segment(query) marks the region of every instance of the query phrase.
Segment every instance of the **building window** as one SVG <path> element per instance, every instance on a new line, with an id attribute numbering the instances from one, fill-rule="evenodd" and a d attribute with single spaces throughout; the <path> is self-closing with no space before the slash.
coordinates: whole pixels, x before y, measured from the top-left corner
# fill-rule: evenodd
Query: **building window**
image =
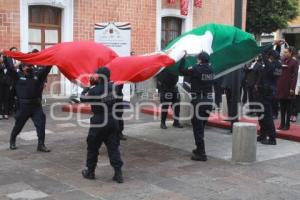
<path id="1" fill-rule="evenodd" d="M 61 23 L 62 11 L 60 8 L 48 6 L 40 5 L 35 5 L 33 6 L 29 6 L 29 39 L 28 37 L 29 45 L 29 51 L 32 51 L 34 49 L 42 50 L 61 42 Z M 60 73 L 55 65 L 51 70 L 50 75 L 48 78 L 48 83 L 56 82 L 60 80 Z M 60 88 L 58 84 L 54 87 L 54 91 L 50 91 L 53 93 L 59 93 Z M 51 90 L 49 86 L 45 90 L 45 94 Z"/>
<path id="2" fill-rule="evenodd" d="M 30 51 L 34 49 L 42 50 L 60 42 L 61 42 L 61 9 L 59 8 L 47 6 L 30 6 L 29 9 L 29 49 Z"/>
<path id="3" fill-rule="evenodd" d="M 162 20 L 162 26 L 161 35 L 162 33 L 161 40 L 161 47 L 162 49 L 166 47 L 168 43 L 180 35 L 181 35 L 182 27 L 182 19 L 174 17 L 163 17 Z"/>

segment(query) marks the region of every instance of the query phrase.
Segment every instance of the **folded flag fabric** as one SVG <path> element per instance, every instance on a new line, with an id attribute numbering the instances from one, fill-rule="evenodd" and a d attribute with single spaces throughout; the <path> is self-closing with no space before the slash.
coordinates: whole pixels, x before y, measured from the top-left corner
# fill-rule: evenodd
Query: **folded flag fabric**
<path id="1" fill-rule="evenodd" d="M 156 53 L 151 55 L 132 56 L 126 57 L 118 57 L 112 60 L 107 66 L 111 71 L 111 80 L 118 82 L 138 82 L 146 80 L 154 76 L 165 66 L 170 66 L 175 63 L 173 59 L 163 53 Z"/>
<path id="2" fill-rule="evenodd" d="M 168 70 L 178 75 L 178 67 L 180 59 L 183 57 L 185 50 L 188 55 L 186 64 L 186 68 L 196 63 L 196 57 L 201 51 L 205 51 L 211 55 L 211 62 L 217 77 L 228 73 L 236 69 L 235 66 L 248 61 L 258 55 L 262 49 L 257 44 L 252 35 L 237 28 L 232 26 L 219 24 L 208 24 L 197 28 L 185 33 L 171 41 L 163 51 L 168 55 L 174 59 L 175 63 L 174 65 L 169 67 Z"/>
<path id="3" fill-rule="evenodd" d="M 44 50 L 40 52 L 34 53 L 24 53 L 18 52 L 4 51 L 4 54 L 10 57 L 12 57 L 22 62 L 27 63 L 38 65 L 56 65 L 59 69 L 69 80 L 80 84 L 85 86 L 89 84 L 89 79 L 88 74 L 95 72 L 99 67 L 105 65 L 118 56 L 114 51 L 107 47 L 101 44 L 89 41 L 80 41 L 78 42 L 67 42 L 58 44 Z"/>
<path id="4" fill-rule="evenodd" d="M 235 70 L 236 66 L 253 58 L 261 52 L 261 48 L 257 45 L 255 40 L 250 34 L 232 26 L 217 24 L 208 24 L 183 34 L 169 43 L 163 51 L 147 55 L 123 57 L 119 57 L 113 50 L 98 43 L 88 41 L 74 42 L 68 42 L 55 45 L 38 53 L 31 53 L 27 54 L 16 52 L 5 51 L 6 55 L 26 63 L 41 65 L 56 65 L 60 70 L 69 80 L 80 83 L 85 86 L 89 84 L 88 77 L 83 75 L 92 73 L 102 66 L 107 66 L 111 71 L 111 79 L 116 82 L 138 82 L 146 80 L 152 77 L 165 68 L 173 73 L 178 74 L 178 65 L 186 51 L 188 55 L 185 68 L 196 63 L 196 57 L 201 51 L 205 51 L 211 55 L 211 60 L 217 77 Z"/>

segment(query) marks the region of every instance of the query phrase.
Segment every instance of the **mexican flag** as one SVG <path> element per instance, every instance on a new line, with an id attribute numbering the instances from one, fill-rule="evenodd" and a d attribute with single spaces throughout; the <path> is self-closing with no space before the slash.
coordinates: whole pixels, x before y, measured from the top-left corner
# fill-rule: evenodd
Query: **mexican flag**
<path id="1" fill-rule="evenodd" d="M 194 65 L 197 61 L 197 55 L 202 51 L 209 53 L 211 57 L 211 62 L 213 66 L 216 77 L 223 75 L 235 70 L 238 65 L 248 61 L 261 53 L 262 48 L 258 46 L 252 35 L 237 28 L 232 26 L 217 24 L 208 24 L 183 34 L 169 43 L 163 51 L 175 61 L 174 65 L 168 67 L 168 71 L 178 74 L 178 66 L 180 59 L 183 57 L 185 50 L 188 55 L 185 68 Z"/>
<path id="2" fill-rule="evenodd" d="M 111 70 L 111 79 L 116 82 L 138 82 L 146 80 L 154 76 L 162 70 L 166 68 L 173 73 L 178 74 L 178 64 L 186 51 L 188 56 L 185 68 L 196 63 L 196 57 L 201 51 L 205 51 L 211 55 L 211 62 L 217 77 L 235 70 L 238 65 L 248 61 L 253 58 L 261 52 L 261 47 L 257 46 L 256 42 L 250 34 L 232 26 L 217 24 L 208 24 L 183 34 L 174 40 L 164 49 L 160 52 L 156 52 L 144 55 L 120 57 L 111 49 L 101 44 L 89 41 L 68 42 L 55 45 L 38 53 L 27 53 L 4 51 L 6 55 L 26 63 L 41 65 L 56 65 L 63 74 L 70 80 L 84 86 L 89 84 L 88 76 L 81 76 L 87 74 L 94 73 L 99 67 L 106 66 Z"/>

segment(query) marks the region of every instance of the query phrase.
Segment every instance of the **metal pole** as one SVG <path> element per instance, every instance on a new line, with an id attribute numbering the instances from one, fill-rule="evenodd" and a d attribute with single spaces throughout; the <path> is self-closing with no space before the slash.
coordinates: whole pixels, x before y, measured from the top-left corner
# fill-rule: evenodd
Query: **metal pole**
<path id="1" fill-rule="evenodd" d="M 239 27 L 237 28 L 242 28 L 243 20 L 243 0 L 235 0 L 235 5 L 234 20 L 234 26 Z"/>

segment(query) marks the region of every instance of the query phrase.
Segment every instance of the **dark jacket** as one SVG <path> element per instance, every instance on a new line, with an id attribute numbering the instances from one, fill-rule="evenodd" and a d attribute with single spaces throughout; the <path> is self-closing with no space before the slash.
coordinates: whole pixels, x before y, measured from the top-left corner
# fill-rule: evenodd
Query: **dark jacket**
<path id="1" fill-rule="evenodd" d="M 260 63 L 256 61 L 252 62 L 245 66 L 244 70 L 245 72 L 245 82 L 246 86 L 252 88 L 256 84 L 258 77 L 257 75 L 259 70 L 261 66 L 261 63 Z M 255 66 L 252 66 L 253 65 Z"/>
<path id="2" fill-rule="evenodd" d="M 7 64 L 3 64 L 5 63 L 1 64 L 0 65 L 0 84 L 8 87 L 12 86 L 13 82 L 12 78 L 12 74 L 8 67 L 7 68 Z"/>
<path id="3" fill-rule="evenodd" d="M 10 66 L 8 68 L 14 80 L 16 89 L 16 95 L 21 103 L 23 102 L 27 102 L 31 103 L 29 101 L 33 100 L 33 102 L 37 102 L 41 99 L 45 81 L 51 69 L 51 66 L 49 66 L 37 71 L 33 70 L 32 74 L 26 75 L 21 71 L 17 72 L 15 69 Z"/>
<path id="4" fill-rule="evenodd" d="M 99 83 L 89 88 L 86 88 L 82 93 L 80 98 L 81 102 L 84 102 L 91 103 L 91 109 L 94 114 L 100 116 L 104 117 L 106 113 L 110 113 L 112 114 L 114 104 L 116 103 L 116 99 L 113 92 L 114 86 L 113 88 L 113 83 L 109 82 L 108 84 L 103 84 Z M 106 85 L 109 88 L 105 88 Z"/>
<path id="5" fill-rule="evenodd" d="M 189 69 L 184 69 L 185 62 L 185 58 L 183 58 L 180 63 L 179 69 L 179 73 L 182 75 L 191 77 L 191 93 L 194 94 L 203 94 L 205 95 L 209 93 L 212 93 L 212 89 L 214 81 L 214 74 L 212 66 L 209 64 L 198 64 L 188 68 Z"/>
<path id="6" fill-rule="evenodd" d="M 290 93 L 290 89 L 291 90 L 295 91 L 297 81 L 299 64 L 298 61 L 292 58 L 291 58 L 283 61 L 283 64 L 288 66 L 282 68 L 282 73 L 278 80 L 277 85 L 277 98 L 280 99 L 290 99 L 295 98 L 295 95 L 291 95 Z"/>
<path id="7" fill-rule="evenodd" d="M 177 86 L 176 85 L 178 81 L 178 76 L 168 72 L 167 70 L 163 70 L 162 73 L 161 71 L 157 77 L 157 88 L 160 94 L 161 93 L 174 92 L 178 92 Z"/>
<path id="8" fill-rule="evenodd" d="M 274 98 L 276 91 L 277 81 L 282 72 L 282 68 L 281 63 L 279 60 L 276 60 L 270 61 L 266 59 L 264 59 L 264 67 L 261 66 L 258 74 L 257 75 L 258 77 L 256 85 L 258 87 L 256 87 L 258 95 L 262 97 L 269 97 L 272 99 Z"/>

